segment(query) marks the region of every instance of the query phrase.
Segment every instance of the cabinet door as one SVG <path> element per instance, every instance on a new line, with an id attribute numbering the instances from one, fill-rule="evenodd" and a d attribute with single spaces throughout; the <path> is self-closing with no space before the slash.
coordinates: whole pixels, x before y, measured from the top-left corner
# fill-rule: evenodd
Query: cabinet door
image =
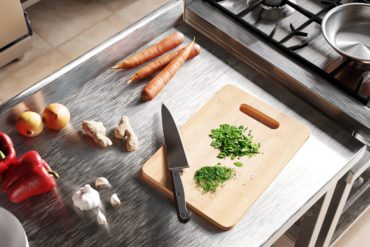
<path id="1" fill-rule="evenodd" d="M 21 6 L 20 0 L 0 0 L 0 49 L 12 42 L 26 35 L 28 31 L 24 17 L 23 10 Z"/>

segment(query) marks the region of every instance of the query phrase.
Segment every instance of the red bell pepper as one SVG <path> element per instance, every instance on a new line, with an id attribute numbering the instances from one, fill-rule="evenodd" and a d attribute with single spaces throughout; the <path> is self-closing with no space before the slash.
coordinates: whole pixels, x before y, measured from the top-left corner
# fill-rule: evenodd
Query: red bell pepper
<path id="1" fill-rule="evenodd" d="M 35 151 L 29 151 L 21 157 L 14 162 L 14 163 L 4 175 L 3 180 L 1 187 L 1 191 L 7 192 L 8 198 L 12 203 L 18 203 L 23 201 L 31 197 L 52 191 L 56 184 L 54 177 L 59 177 L 49 166 L 45 161 L 41 159 L 40 155 Z"/>
<path id="2" fill-rule="evenodd" d="M 13 143 L 9 136 L 2 132 L 0 132 L 0 151 L 3 155 L 0 154 L 3 157 L 0 157 L 0 175 L 4 173 L 15 160 L 16 158 L 16 153 L 14 148 Z M 5 159 L 4 157 L 5 155 Z"/>

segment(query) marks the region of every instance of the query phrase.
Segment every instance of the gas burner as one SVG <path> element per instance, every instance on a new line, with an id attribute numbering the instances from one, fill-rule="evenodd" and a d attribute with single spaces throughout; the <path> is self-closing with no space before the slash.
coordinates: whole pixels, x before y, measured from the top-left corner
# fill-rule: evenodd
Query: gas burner
<path id="1" fill-rule="evenodd" d="M 291 15 L 295 10 L 294 8 L 288 5 L 286 0 L 262 0 L 264 1 L 258 0 L 249 0 L 248 3 L 249 6 L 253 6 L 257 4 L 256 11 L 255 13 L 257 13 L 258 17 L 267 20 L 274 21 L 279 20 Z M 295 4 L 296 2 L 295 0 L 291 0 L 289 1 Z"/>
<path id="2" fill-rule="evenodd" d="M 344 62 L 342 63 L 335 69 L 329 73 L 336 79 L 337 79 L 340 84 L 346 88 L 348 88 L 352 91 L 356 92 L 360 97 L 366 101 L 368 101 L 370 97 L 370 71 L 361 67 L 359 67 L 358 63 L 352 61 L 347 59 L 343 59 Z"/>
<path id="3" fill-rule="evenodd" d="M 280 7 L 286 4 L 286 1 L 282 0 L 265 0 L 261 3 L 264 5 L 270 7 Z"/>
<path id="4" fill-rule="evenodd" d="M 359 95 L 365 99 L 368 99 L 369 101 L 370 95 L 370 71 L 366 71 L 368 72 L 364 72 L 362 76 L 362 82 L 359 89 Z M 369 103 L 368 106 L 370 106 Z"/>

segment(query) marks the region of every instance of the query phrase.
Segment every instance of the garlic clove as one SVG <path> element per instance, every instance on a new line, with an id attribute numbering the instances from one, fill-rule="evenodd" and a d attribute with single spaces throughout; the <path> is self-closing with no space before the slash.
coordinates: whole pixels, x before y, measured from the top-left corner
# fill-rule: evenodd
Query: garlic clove
<path id="1" fill-rule="evenodd" d="M 107 179 L 103 177 L 100 177 L 96 179 L 95 183 L 95 187 L 98 189 L 111 189 L 112 187 L 108 180 Z"/>
<path id="2" fill-rule="evenodd" d="M 121 202 L 116 193 L 112 195 L 110 201 L 112 206 L 115 207 L 119 207 L 121 204 Z"/>
<path id="3" fill-rule="evenodd" d="M 75 207 L 76 207 L 83 211 L 86 210 L 90 210 L 95 208 L 100 207 L 101 203 L 99 193 L 88 184 L 83 187 L 82 187 L 73 194 L 72 199 Z"/>
<path id="4" fill-rule="evenodd" d="M 102 210 L 98 209 L 97 218 L 97 220 L 98 224 L 103 225 L 107 225 L 107 223 L 108 225 L 107 220 L 105 216 L 101 211 Z"/>

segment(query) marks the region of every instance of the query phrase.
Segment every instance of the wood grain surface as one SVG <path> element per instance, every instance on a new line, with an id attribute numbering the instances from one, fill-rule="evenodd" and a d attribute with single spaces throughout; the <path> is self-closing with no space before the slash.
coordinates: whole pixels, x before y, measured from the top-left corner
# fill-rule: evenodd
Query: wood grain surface
<path id="1" fill-rule="evenodd" d="M 254 202 L 264 191 L 308 138 L 310 134 L 309 128 L 300 122 L 277 110 L 246 92 L 232 85 L 228 85 L 223 88 L 182 127 L 180 131 L 190 167 L 184 170 L 182 177 L 187 203 L 191 210 L 197 213 L 223 230 L 229 230 L 239 221 Z M 211 130 L 225 123 L 238 126 L 242 125 L 251 130 L 255 141 L 261 144 L 261 153 L 252 158 L 242 157 L 239 161 L 243 163 L 243 167 L 237 167 L 233 164 L 236 160 L 217 158 L 218 150 L 210 146 L 211 139 L 208 135 Z M 214 193 L 205 193 L 197 187 L 193 179 L 195 171 L 206 165 L 214 165 L 218 163 L 235 169 L 235 176 L 221 187 Z M 143 165 L 142 172 L 143 178 L 156 188 L 172 197 L 171 180 L 167 175 L 166 159 L 163 146 Z"/>

